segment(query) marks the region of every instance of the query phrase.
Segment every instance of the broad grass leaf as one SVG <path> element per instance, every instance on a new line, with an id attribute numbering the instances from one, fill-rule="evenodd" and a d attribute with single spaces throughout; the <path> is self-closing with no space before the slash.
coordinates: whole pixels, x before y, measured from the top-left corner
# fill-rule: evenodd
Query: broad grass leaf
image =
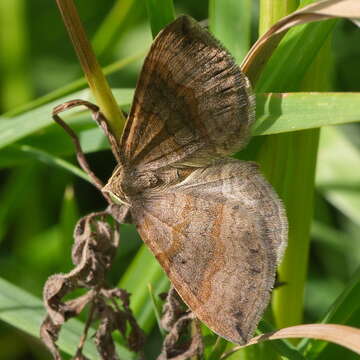
<path id="1" fill-rule="evenodd" d="M 0 148 L 4 147 L 26 136 L 42 129 L 54 123 L 51 116 L 52 110 L 55 106 L 75 98 L 92 101 L 89 90 L 85 90 L 70 95 L 35 109 L 11 119 L 5 119 L 0 122 Z M 117 95 L 120 96 L 118 104 L 122 107 L 123 105 L 127 110 L 127 107 L 131 102 L 133 94 L 133 90 L 128 89 L 124 89 L 117 92 Z"/>

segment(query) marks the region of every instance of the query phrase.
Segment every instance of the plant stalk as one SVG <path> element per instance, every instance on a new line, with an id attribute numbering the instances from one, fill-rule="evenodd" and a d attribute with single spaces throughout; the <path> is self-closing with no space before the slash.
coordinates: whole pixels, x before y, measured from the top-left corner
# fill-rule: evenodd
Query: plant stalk
<path id="1" fill-rule="evenodd" d="M 86 34 L 75 6 L 73 0 L 56 0 L 58 6 L 81 65 L 90 88 L 98 105 L 108 121 L 108 124 L 117 138 L 120 138 L 126 120 L 120 109 L 117 105 L 108 83 L 96 58 L 90 43 L 87 38 Z"/>
<path id="2" fill-rule="evenodd" d="M 267 137 L 260 150 L 258 160 L 265 175 L 273 185 L 282 199 L 286 208 L 289 224 L 289 235 L 288 246 L 282 263 L 279 268 L 279 280 L 286 284 L 274 291 L 272 307 L 276 326 L 281 328 L 302 323 L 304 290 L 307 271 L 309 243 L 310 239 L 310 228 L 313 212 L 314 182 L 319 135 L 319 130 L 315 129 Z M 281 17 L 286 16 L 289 10 L 295 10 L 297 4 L 295 1 L 281 2 L 274 0 L 263 0 L 260 8 L 263 12 L 260 16 L 260 32 L 263 32 Z M 297 90 L 325 90 L 321 82 L 317 82 L 315 76 L 317 70 L 309 70 L 307 76 L 308 82 L 305 87 L 305 81 Z M 286 91 L 286 89 L 277 89 L 277 91 Z M 274 89 L 270 88 L 265 91 L 271 91 Z M 266 11 L 271 7 L 272 11 Z"/>
<path id="3" fill-rule="evenodd" d="M 312 139 L 311 130 L 297 133 L 281 134 L 267 137 L 262 145 L 258 155 L 258 160 L 263 171 L 282 199 L 286 208 L 289 225 L 289 233 L 288 246 L 282 263 L 279 269 L 279 280 L 287 284 L 274 291 L 273 300 L 273 314 L 276 326 L 280 328 L 301 323 L 303 310 L 303 294 L 307 264 L 308 243 L 309 235 L 309 227 L 311 216 L 309 209 L 311 202 L 313 190 L 313 176 L 308 176 L 314 173 L 314 148 L 317 144 L 317 139 Z M 259 33 L 263 33 L 277 21 L 296 9 L 298 2 L 293 0 L 286 1 L 268 0 L 261 0 L 260 5 Z M 266 89 L 267 92 L 273 89 Z"/>

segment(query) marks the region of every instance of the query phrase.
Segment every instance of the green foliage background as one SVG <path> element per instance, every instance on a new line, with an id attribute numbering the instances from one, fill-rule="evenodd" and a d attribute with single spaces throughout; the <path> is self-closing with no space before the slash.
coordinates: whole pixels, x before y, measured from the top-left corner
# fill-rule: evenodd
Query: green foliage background
<path id="1" fill-rule="evenodd" d="M 0 121 L 0 185 L 0 320 L 0 359 L 48 359 L 49 355 L 35 336 L 43 314 L 40 302 L 29 294 L 40 298 L 42 286 L 50 274 L 71 270 L 70 254 L 73 227 L 80 216 L 106 206 L 99 193 L 87 182 L 74 174 L 74 160 L 72 144 L 57 126 L 40 126 L 20 139 L 15 137 L 41 118 L 50 119 L 52 104 L 31 112 L 24 104 L 70 84 L 82 74 L 54 1 L 0 0 L 0 112 L 5 116 Z M 304 314 L 303 323 L 322 321 L 325 315 L 333 322 L 360 327 L 360 273 L 358 269 L 360 262 L 360 130 L 357 123 L 334 127 L 325 127 L 321 130 L 315 189 L 314 216 L 311 226 L 311 243 L 309 253 L 309 270 L 306 278 L 304 307 L 296 305 L 274 310 L 282 315 L 281 325 L 297 311 Z M 360 91 L 360 30 L 349 22 L 340 21 L 309 30 L 303 28 L 292 31 L 284 40 L 285 44 L 307 31 L 301 41 L 289 51 L 284 45 L 279 61 L 269 65 L 268 76 L 259 82 L 258 90 L 283 92 L 299 90 L 324 91 Z M 156 32 L 156 22 L 162 23 L 168 1 L 104 0 L 100 2 L 90 1 L 76 1 L 79 12 L 102 66 L 144 52 L 152 41 L 151 29 Z M 146 351 L 147 359 L 154 359 L 160 350 L 161 338 L 148 288 L 150 282 L 157 301 L 157 294 L 167 289 L 168 282 L 159 266 L 143 246 L 133 226 L 123 225 L 121 247 L 110 279 L 133 293 L 132 306 L 141 324 L 149 335 Z M 258 1 L 240 1 L 211 1 L 209 26 L 223 41 L 239 62 L 246 52 L 248 45 L 256 39 L 258 26 Z M 97 173 L 105 179 L 112 173 L 114 162 L 104 140 L 94 128 L 87 113 L 70 120 L 80 133 L 91 162 Z M 134 88 L 143 57 L 139 55 L 137 60 L 108 77 L 112 88 Z M 209 12 L 209 1 L 177 0 L 175 4 L 176 14 L 186 13 L 199 20 L 207 19 Z M 321 353 L 318 342 L 305 358 L 334 359 L 355 359 L 356 355 L 335 345 L 329 345 Z M 265 173 L 271 177 L 271 173 L 261 155 L 266 136 L 257 136 L 239 157 L 262 162 Z M 230 359 L 269 359 L 278 357 L 277 351 L 266 345 L 233 355 Z M 63 350 L 70 352 L 77 340 L 70 325 L 62 340 Z M 132 91 L 122 90 L 115 92 L 124 110 L 128 109 Z M 304 114 L 304 120 L 294 114 L 303 112 L 300 101 L 293 106 L 294 125 L 320 114 Z M 65 101 L 56 99 L 70 94 L 82 87 L 72 86 L 43 101 L 55 100 L 55 104 Z M 280 174 L 294 181 L 289 169 L 300 169 L 302 164 L 294 161 Z M 216 337 L 208 335 L 207 357 L 216 359 L 212 343 Z M 294 65 L 294 58 L 310 58 L 304 69 Z M 359 98 L 349 99 L 347 109 L 357 109 Z M 313 208 L 299 203 L 304 213 L 311 215 Z M 325 125 L 333 121 L 331 112 L 322 119 Z M 299 142 L 289 145 L 296 150 L 296 144 L 307 150 L 306 144 Z M 295 285 L 301 295 L 303 288 L 300 282 Z M 240 6 L 234 16 L 230 6 Z M 150 26 L 146 3 L 153 22 Z M 300 183 L 307 175 L 299 173 Z M 296 192 L 284 196 L 296 198 Z M 123 349 L 125 358 L 132 357 Z M 290 84 L 283 79 L 295 79 Z M 330 308 L 337 298 L 338 305 Z M 22 117 L 9 118 L 20 113 Z M 70 162 L 64 164 L 60 158 Z"/>

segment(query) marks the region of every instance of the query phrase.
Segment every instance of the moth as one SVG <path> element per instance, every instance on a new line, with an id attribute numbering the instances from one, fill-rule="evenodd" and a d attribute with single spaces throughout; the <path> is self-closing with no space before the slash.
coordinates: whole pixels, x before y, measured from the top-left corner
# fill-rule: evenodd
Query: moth
<path id="1" fill-rule="evenodd" d="M 250 135 L 250 129 L 255 117 L 255 106 L 250 84 L 231 56 L 210 33 L 188 16 L 181 16 L 167 27 L 156 37 L 146 58 L 138 81 L 133 102 L 121 140 L 113 139 L 112 144 L 118 163 L 111 177 L 101 191 L 118 205 L 117 221 L 134 223 L 141 237 L 160 263 L 180 296 L 198 318 L 217 334 L 232 342 L 242 344 L 249 341 L 269 301 L 275 278 L 276 267 L 280 260 L 287 242 L 287 221 L 282 203 L 270 185 L 260 173 L 257 164 L 227 157 L 247 145 Z"/>

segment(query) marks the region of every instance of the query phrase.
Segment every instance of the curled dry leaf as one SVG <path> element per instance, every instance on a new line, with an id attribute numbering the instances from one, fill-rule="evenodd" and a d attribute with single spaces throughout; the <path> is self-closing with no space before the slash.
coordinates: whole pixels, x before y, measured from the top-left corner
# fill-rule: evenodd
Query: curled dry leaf
<path id="1" fill-rule="evenodd" d="M 265 65 L 278 45 L 289 29 L 295 26 L 311 22 L 325 20 L 333 18 L 338 18 L 355 19 L 360 18 L 360 1 L 356 0 L 325 0 L 313 3 L 281 19 L 267 31 L 264 35 L 260 37 L 252 47 L 243 61 L 241 65 L 241 69 L 249 78 L 253 86 Z"/>
<path id="2" fill-rule="evenodd" d="M 64 303 L 59 300 L 76 288 L 83 287 L 90 287 L 94 285 L 101 285 L 105 280 L 104 276 L 105 272 L 109 267 L 119 242 L 118 230 L 110 230 L 110 225 L 102 221 L 95 221 L 95 218 L 102 215 L 107 215 L 104 213 L 94 213 L 83 218 L 77 223 L 74 234 L 75 242 L 72 253 L 73 262 L 76 266 L 73 270 L 66 274 L 56 274 L 50 277 L 45 284 L 43 293 L 45 306 L 49 316 L 55 325 L 60 325 L 70 317 L 74 313 L 80 304 L 74 300 Z M 90 293 L 82 299 L 89 301 L 91 300 Z"/>
<path id="3" fill-rule="evenodd" d="M 161 325 L 166 332 L 170 332 L 175 323 L 179 318 L 187 313 L 188 309 L 181 299 L 173 286 L 172 285 L 165 299 L 166 301 L 163 307 L 163 315 L 161 319 Z"/>
<path id="4" fill-rule="evenodd" d="M 50 277 L 47 281 L 44 288 L 44 301 L 47 312 L 47 316 L 42 325 L 40 331 L 41 338 L 52 354 L 55 360 L 60 360 L 61 358 L 56 342 L 63 323 L 69 319 L 77 315 L 84 309 L 86 305 L 91 304 L 90 313 L 74 359 L 79 360 L 87 360 L 82 352 L 83 346 L 86 339 L 89 327 L 94 320 L 99 320 L 99 326 L 95 336 L 95 343 L 102 359 L 117 360 L 112 334 L 113 330 L 118 330 L 128 341 L 130 350 L 139 351 L 144 343 L 144 335 L 133 316 L 129 306 L 129 294 L 121 289 L 108 289 L 106 285 L 105 276 L 113 261 L 119 242 L 118 225 L 111 226 L 104 218 L 109 214 L 108 212 L 92 213 L 79 220 L 75 228 L 74 235 L 75 241 L 72 252 L 72 258 L 75 268 L 67 274 L 57 274 Z M 77 298 L 63 302 L 62 298 L 74 290 L 81 288 L 89 289 L 87 293 Z M 128 335 L 127 325 L 131 327 Z"/>
<path id="5" fill-rule="evenodd" d="M 49 316 L 47 316 L 43 322 L 40 328 L 40 337 L 41 339 L 52 355 L 54 360 L 61 360 L 61 358 L 59 350 L 56 344 L 61 327 L 61 325 L 56 325 L 54 324 Z"/>
<path id="6" fill-rule="evenodd" d="M 252 339 L 245 345 L 235 347 L 232 351 L 225 354 L 220 358 L 223 360 L 238 350 L 242 348 L 268 340 L 291 338 L 310 338 L 332 342 L 347 348 L 360 355 L 360 329 L 354 328 L 349 326 L 334 324 L 307 324 L 305 325 L 299 325 L 281 329 L 274 332 L 264 334 L 257 336 Z"/>
<path id="7" fill-rule="evenodd" d="M 102 292 L 106 298 L 111 299 L 113 304 L 117 311 L 113 313 L 114 329 L 117 329 L 127 339 L 130 350 L 138 352 L 143 348 L 145 341 L 145 335 L 143 331 L 139 326 L 136 321 L 133 315 L 132 311 L 130 307 L 130 295 L 127 291 L 117 288 L 112 289 L 102 290 Z M 117 304 L 116 300 L 122 301 L 121 302 L 124 310 L 120 310 Z M 127 322 L 130 326 L 130 331 L 127 336 L 126 327 Z"/>
<path id="8" fill-rule="evenodd" d="M 159 355 L 158 360 L 185 360 L 190 358 L 193 356 L 201 356 L 203 352 L 203 345 L 199 322 L 191 311 L 187 309 L 187 308 L 173 287 L 171 287 L 166 299 L 163 309 L 163 316 L 161 320 L 161 324 L 168 333 L 164 340 L 161 354 Z M 188 340 L 184 341 L 183 337 L 188 337 Z M 192 332 L 190 330 L 192 324 Z"/>
<path id="9" fill-rule="evenodd" d="M 103 308 L 101 311 L 101 317 L 100 324 L 96 332 L 95 337 L 95 343 L 99 352 L 103 359 L 111 359 L 115 360 L 119 359 L 116 353 L 115 349 L 115 345 L 112 337 L 112 333 L 116 328 L 116 313 L 111 306 L 104 304 Z"/>

